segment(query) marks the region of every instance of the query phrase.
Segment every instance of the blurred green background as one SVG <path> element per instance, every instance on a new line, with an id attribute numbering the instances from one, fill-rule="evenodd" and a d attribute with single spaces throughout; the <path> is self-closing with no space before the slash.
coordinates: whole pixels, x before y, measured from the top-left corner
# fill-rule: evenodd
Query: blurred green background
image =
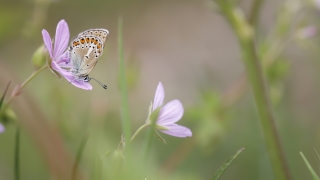
<path id="1" fill-rule="evenodd" d="M 167 145 L 155 139 L 146 167 L 143 163 L 142 146 L 146 132 L 144 130 L 132 143 L 133 163 L 131 170 L 121 175 L 122 179 L 210 179 L 219 166 L 242 147 L 246 148 L 227 170 L 220 179 L 274 179 L 255 107 L 251 89 L 245 78 L 245 71 L 236 37 L 226 21 L 217 11 L 217 6 L 210 0 L 165 0 L 159 1 L 133 0 L 51 0 L 20 1 L 0 0 L 0 92 L 3 92 L 7 83 L 12 80 L 7 99 L 14 87 L 24 81 L 35 69 L 31 61 L 34 52 L 43 43 L 41 30 L 46 29 L 53 37 L 57 23 L 64 18 L 69 26 L 71 38 L 84 30 L 94 28 L 106 28 L 110 33 L 103 55 L 90 75 L 109 85 L 107 91 L 93 82 L 93 91 L 84 91 L 56 78 L 49 70 L 45 70 L 31 82 L 20 96 L 15 99 L 11 106 L 17 117 L 17 123 L 22 126 L 20 164 L 22 180 L 47 179 L 54 179 L 55 173 L 63 171 L 54 169 L 74 161 L 78 149 L 83 138 L 89 136 L 81 161 L 80 170 L 84 179 L 112 179 L 112 158 L 102 157 L 107 151 L 116 150 L 121 138 L 121 98 L 119 90 L 119 68 L 117 42 L 117 25 L 119 16 L 123 17 L 123 35 L 129 94 L 128 95 L 132 133 L 146 122 L 149 104 L 153 99 L 158 82 L 162 82 L 166 93 L 165 102 L 178 98 L 184 106 L 185 112 L 180 124 L 190 128 L 193 133 L 193 137 L 182 139 L 164 135 Z M 268 80 L 277 126 L 290 171 L 294 179 L 312 179 L 299 153 L 303 152 L 315 169 L 319 170 L 319 163 L 313 149 L 318 147 L 320 118 L 320 89 L 319 36 L 306 33 L 306 28 L 311 26 L 315 28 L 319 26 L 320 11 L 313 1 L 288 0 L 284 1 L 270 0 L 263 3 L 256 34 L 258 38 L 257 46 Z M 6 131 L 0 135 L 0 179 L 13 179 L 14 136 L 16 129 L 16 122 L 5 123 Z M 247 14 L 252 4 L 250 0 L 237 1 L 237 6 Z"/>

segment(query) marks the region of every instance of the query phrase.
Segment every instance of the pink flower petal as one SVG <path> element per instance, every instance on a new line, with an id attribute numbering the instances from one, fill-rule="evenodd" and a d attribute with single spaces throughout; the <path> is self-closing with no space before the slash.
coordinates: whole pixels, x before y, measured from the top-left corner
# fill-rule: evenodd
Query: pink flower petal
<path id="1" fill-rule="evenodd" d="M 157 87 L 154 99 L 152 110 L 153 111 L 163 104 L 164 96 L 164 89 L 161 82 L 160 81 Z"/>
<path id="2" fill-rule="evenodd" d="M 56 62 L 52 61 L 51 67 L 55 70 L 65 78 L 69 82 L 75 86 L 82 89 L 87 90 L 92 90 L 92 85 L 90 83 L 86 82 L 85 82 L 72 74 L 70 71 L 63 69 L 60 67 L 59 66 Z"/>
<path id="3" fill-rule="evenodd" d="M 60 55 L 64 52 L 68 45 L 70 33 L 69 35 L 69 29 L 67 24 L 65 20 L 61 20 L 58 24 L 56 30 L 54 46 L 53 53 L 53 58 L 55 59 L 59 58 Z"/>
<path id="4" fill-rule="evenodd" d="M 65 77 L 70 83 L 79 88 L 86 90 L 92 90 L 92 85 L 89 83 L 82 80 L 76 79 L 78 78 L 72 75 L 68 76 L 65 76 Z"/>
<path id="5" fill-rule="evenodd" d="M 4 132 L 5 131 L 5 127 L 0 123 L 0 133 Z"/>
<path id="6" fill-rule="evenodd" d="M 180 138 L 187 137 L 191 137 L 192 135 L 192 133 L 190 129 L 186 127 L 179 125 L 175 124 L 172 124 L 164 126 L 170 129 L 168 130 L 161 130 L 161 132 L 162 132 L 169 135 L 177 137 L 182 137 Z"/>
<path id="7" fill-rule="evenodd" d="M 52 43 L 51 38 L 48 32 L 44 29 L 42 30 L 42 34 L 44 42 L 44 43 L 48 51 L 51 58 L 52 58 Z"/>
<path id="8" fill-rule="evenodd" d="M 59 67 L 64 68 L 65 68 L 69 69 L 73 67 L 69 57 L 69 52 L 67 51 L 64 53 L 55 61 Z"/>
<path id="9" fill-rule="evenodd" d="M 181 119 L 183 115 L 184 111 L 183 107 L 180 101 L 178 100 L 172 100 L 163 107 L 161 109 L 159 113 L 158 120 L 157 119 L 157 124 L 161 125 L 165 125 L 164 126 L 169 124 L 173 124 Z"/>

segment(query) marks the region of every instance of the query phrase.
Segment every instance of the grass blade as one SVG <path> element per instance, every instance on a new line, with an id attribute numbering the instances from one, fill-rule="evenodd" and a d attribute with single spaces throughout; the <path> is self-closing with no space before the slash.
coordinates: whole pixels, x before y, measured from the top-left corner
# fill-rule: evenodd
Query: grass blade
<path id="1" fill-rule="evenodd" d="M 18 125 L 16 132 L 15 138 L 15 142 L 14 159 L 14 179 L 16 180 L 20 180 L 20 155 L 19 157 L 20 153 L 20 128 Z"/>
<path id="2" fill-rule="evenodd" d="M 314 180 L 320 180 L 318 176 L 315 172 L 311 165 L 310 165 L 308 161 L 305 157 L 301 151 L 300 154 L 301 155 L 309 170 Z"/>
<path id="3" fill-rule="evenodd" d="M 70 179 L 75 180 L 76 180 L 76 176 L 78 167 L 81 160 L 81 159 L 83 152 L 83 151 L 85 147 L 89 136 L 87 135 L 85 135 L 82 140 L 76 156 L 76 158 L 73 169 L 72 174 L 72 178 Z"/>
<path id="4" fill-rule="evenodd" d="M 8 89 L 11 82 L 11 81 L 7 84 L 4 94 L 3 93 L 2 97 L 0 101 L 0 111 L 6 94 Z"/>
<path id="5" fill-rule="evenodd" d="M 130 145 L 131 131 L 130 119 L 129 112 L 128 101 L 127 82 L 125 68 L 124 56 L 123 41 L 123 36 L 122 32 L 123 22 L 122 17 L 119 17 L 118 24 L 118 49 L 119 63 L 120 75 L 119 73 L 120 87 L 120 91 L 122 99 L 121 105 L 122 104 L 121 114 L 122 118 L 121 117 L 122 123 L 122 130 L 126 141 L 127 149 L 130 149 Z"/>
<path id="6" fill-rule="evenodd" d="M 212 180 L 218 180 L 220 177 L 232 162 L 244 149 L 245 148 L 241 148 L 241 149 L 237 151 L 237 153 L 233 156 L 224 164 L 219 168 L 211 179 Z"/>

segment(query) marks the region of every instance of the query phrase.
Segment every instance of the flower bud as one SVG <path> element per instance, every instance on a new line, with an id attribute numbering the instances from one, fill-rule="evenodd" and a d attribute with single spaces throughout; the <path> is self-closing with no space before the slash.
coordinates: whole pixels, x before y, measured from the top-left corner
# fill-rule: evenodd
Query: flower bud
<path id="1" fill-rule="evenodd" d="M 124 159 L 123 152 L 121 151 L 114 151 L 114 152 L 112 156 L 112 165 L 114 169 L 114 171 L 115 171 L 119 170 L 122 166 L 124 162 L 125 158 Z"/>
<path id="2" fill-rule="evenodd" d="M 17 117 L 14 111 L 10 108 L 6 108 L 6 110 L 2 113 L 1 114 L 0 118 L 0 122 L 4 124 L 7 124 L 11 122 L 15 122 L 17 121 Z"/>
<path id="3" fill-rule="evenodd" d="M 46 64 L 46 58 L 47 60 L 48 53 L 46 49 L 43 45 L 41 46 L 37 49 L 33 55 L 32 60 L 33 65 L 38 69 L 39 68 L 40 68 Z"/>
<path id="4" fill-rule="evenodd" d="M 15 86 L 12 93 L 12 96 L 16 96 L 15 97 L 20 95 L 22 92 L 21 85 L 19 84 Z"/>

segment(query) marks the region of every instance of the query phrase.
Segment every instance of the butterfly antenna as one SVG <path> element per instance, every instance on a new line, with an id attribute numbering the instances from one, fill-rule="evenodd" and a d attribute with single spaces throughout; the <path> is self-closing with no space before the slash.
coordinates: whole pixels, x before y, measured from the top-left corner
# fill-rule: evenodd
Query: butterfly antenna
<path id="1" fill-rule="evenodd" d="M 89 78 L 94 80 L 99 84 L 105 89 L 107 89 L 108 86 L 102 83 L 96 79 L 91 77 L 92 78 Z"/>

